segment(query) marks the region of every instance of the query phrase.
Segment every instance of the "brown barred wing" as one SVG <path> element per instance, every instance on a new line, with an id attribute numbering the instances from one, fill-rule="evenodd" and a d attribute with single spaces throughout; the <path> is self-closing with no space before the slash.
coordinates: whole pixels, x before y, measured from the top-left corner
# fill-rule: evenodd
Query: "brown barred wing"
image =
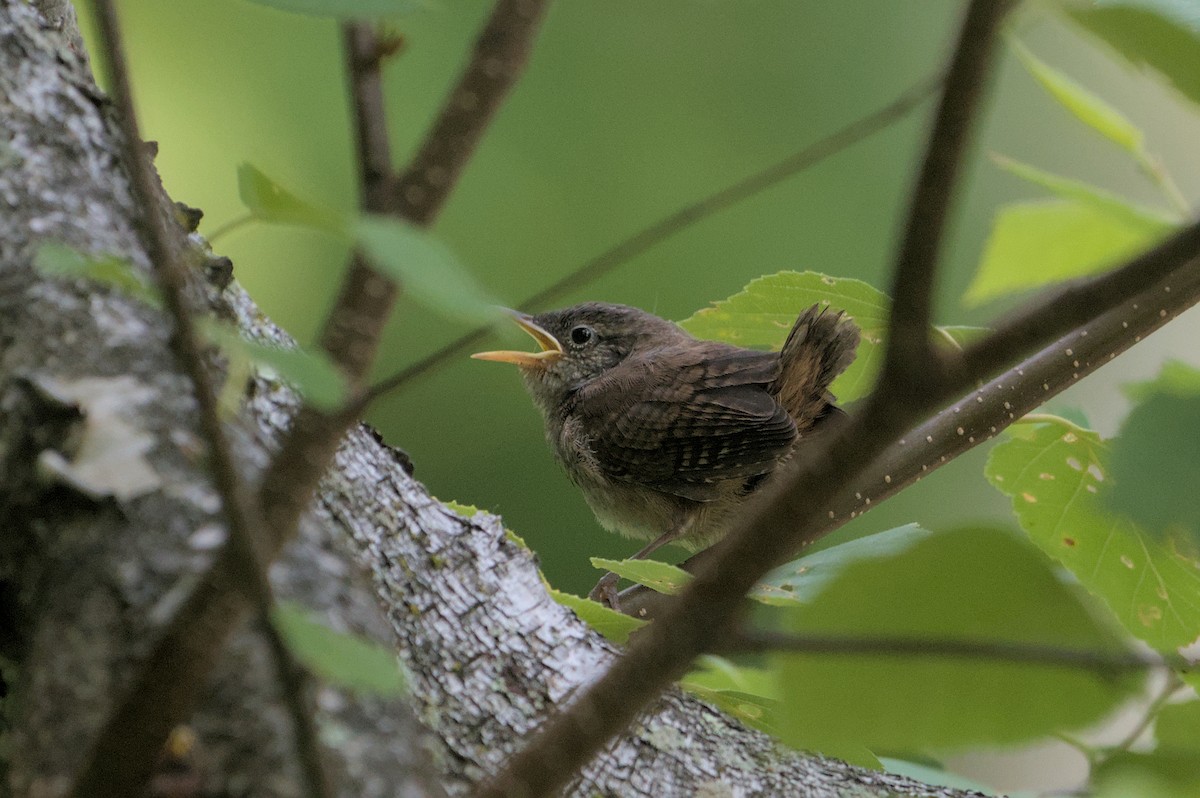
<path id="1" fill-rule="evenodd" d="M 635 483 L 700 502 L 720 498 L 728 480 L 748 480 L 770 472 L 779 458 L 788 452 L 796 437 L 795 423 L 767 389 L 778 376 L 779 360 L 776 354 L 750 351 L 717 343 L 696 347 L 664 349 L 627 360 L 584 389 L 577 407 L 584 431 L 588 434 L 597 463 L 611 478 Z"/>

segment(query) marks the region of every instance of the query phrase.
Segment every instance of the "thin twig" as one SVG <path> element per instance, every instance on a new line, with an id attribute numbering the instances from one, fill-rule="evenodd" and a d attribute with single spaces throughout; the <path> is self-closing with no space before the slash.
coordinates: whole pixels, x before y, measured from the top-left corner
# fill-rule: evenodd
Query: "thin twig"
<path id="1" fill-rule="evenodd" d="M 755 630 L 740 632 L 721 642 L 717 653 L 751 653 L 784 652 L 811 655 L 851 655 L 881 657 L 966 659 L 1019 664 L 1030 664 L 1092 672 L 1108 679 L 1119 673 L 1160 669 L 1169 671 L 1173 665 L 1157 654 L 1132 651 L 1107 651 L 1065 648 L 1058 646 L 1008 641 L 942 638 L 857 636 L 794 634 Z"/>
<path id="2" fill-rule="evenodd" d="M 122 134 L 124 159 L 134 197 L 140 209 L 139 225 L 143 245 L 156 274 L 164 305 L 175 325 L 171 345 L 175 358 L 192 383 L 199 412 L 199 425 L 208 447 L 213 479 L 222 501 L 229 536 L 222 556 L 233 582 L 265 619 L 273 602 L 254 531 L 262 527 L 258 509 L 243 483 L 243 478 L 223 428 L 218 407 L 186 294 L 187 277 L 162 209 L 160 186 L 142 147 L 118 20 L 111 0 L 97 0 L 98 24 Z M 156 758 L 172 727 L 183 721 L 196 701 L 201 680 L 215 662 L 221 646 L 199 636 L 181 638 L 167 632 L 143 664 L 125 697 L 119 702 L 96 739 L 73 786 L 72 794 L 79 797 L 141 795 L 150 779 Z M 298 756 L 308 768 L 308 795 L 316 798 L 329 795 L 318 752 L 311 737 L 298 749 Z M 299 727 L 311 726 L 311 718 L 299 692 L 285 691 L 285 699 Z M 295 668 L 286 651 L 277 651 L 274 664 L 282 674 Z"/>
<path id="3" fill-rule="evenodd" d="M 1159 692 L 1146 708 L 1141 719 L 1130 732 L 1113 746 L 1104 748 L 1097 752 L 1099 756 L 1097 762 L 1102 762 L 1116 755 L 1129 751 L 1155 720 L 1160 712 L 1167 704 L 1171 698 L 1184 684 L 1174 671 L 1167 671 L 1165 682 Z"/>
<path id="4" fill-rule="evenodd" d="M 941 74 L 923 79 L 888 104 L 746 178 L 702 198 L 652 223 L 612 246 L 518 304 L 516 309 L 527 312 L 535 311 L 623 265 L 688 228 L 762 192 L 869 137 L 902 119 L 923 103 L 942 84 Z M 353 415 L 360 415 L 371 402 L 462 354 L 485 338 L 493 327 L 482 326 L 468 332 L 413 364 L 373 385 L 353 402 Z"/>

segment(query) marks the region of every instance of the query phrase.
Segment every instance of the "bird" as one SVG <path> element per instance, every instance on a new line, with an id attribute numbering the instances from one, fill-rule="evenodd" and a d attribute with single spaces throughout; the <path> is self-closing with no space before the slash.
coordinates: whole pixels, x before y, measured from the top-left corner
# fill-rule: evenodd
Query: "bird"
<path id="1" fill-rule="evenodd" d="M 540 351 L 490 351 L 473 354 L 472 358 L 515 364 L 545 424 L 546 437 L 555 457 L 581 493 L 603 528 L 649 542 L 632 557 L 642 559 L 668 542 L 694 551 L 714 543 L 736 523 L 739 508 L 769 480 L 800 446 L 842 412 L 828 386 L 854 361 L 860 330 L 846 314 L 818 303 L 799 313 L 780 352 L 747 349 L 722 342 L 697 339 L 676 324 L 634 307 L 596 301 L 533 315 L 508 310 L 516 324 L 534 339 Z M 589 596 L 618 610 L 617 575 L 609 573 Z"/>

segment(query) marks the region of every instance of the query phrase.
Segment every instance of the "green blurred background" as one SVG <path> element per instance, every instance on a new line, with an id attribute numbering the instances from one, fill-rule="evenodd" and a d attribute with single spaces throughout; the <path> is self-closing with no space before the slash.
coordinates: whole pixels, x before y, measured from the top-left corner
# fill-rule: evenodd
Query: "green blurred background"
<path id="1" fill-rule="evenodd" d="M 495 121 L 435 229 L 492 294 L 514 305 L 630 233 L 879 107 L 942 66 L 963 4 L 949 0 L 828 2 L 791 0 L 562 0 L 552 8 L 525 77 Z M 241 214 L 234 170 L 249 161 L 304 198 L 349 210 L 356 199 L 338 28 L 332 20 L 291 15 L 242 0 L 121 0 L 144 135 L 160 142 L 157 164 L 172 196 L 206 212 L 201 230 L 210 233 Z M 812 269 L 863 279 L 883 288 L 931 104 L 904 121 L 684 233 L 562 301 L 594 299 L 634 304 L 675 320 L 735 292 L 757 275 L 784 269 Z M 550 458 L 540 422 L 513 369 L 463 358 L 378 403 L 368 418 L 390 442 L 409 451 L 419 477 L 436 496 L 497 511 L 535 549 L 552 584 L 583 592 L 598 578 L 587 557 L 628 555 L 637 546 L 604 533 Z M 1159 195 L 1112 146 L 1069 116 L 1006 53 L 996 78 L 948 244 L 938 312 L 941 324 L 983 323 L 1002 307 L 965 308 L 958 299 L 974 271 L 996 205 L 1040 192 L 999 171 L 985 156 L 993 150 L 1160 205 Z M 1043 58 L 1117 105 L 1137 122 L 1191 201 L 1200 193 L 1200 118 L 1154 79 L 1126 71 L 1091 41 L 1035 2 L 1015 20 L 1011 31 Z M 342 244 L 312 231 L 254 224 L 221 238 L 215 248 L 235 261 L 237 277 L 267 314 L 305 343 L 310 342 L 335 291 L 347 255 Z M 467 55 L 489 4 L 444 0 L 427 3 L 393 23 L 407 44 L 385 70 L 392 138 L 399 163 L 412 151 Z M 982 479 L 983 446 L 839 533 L 844 537 L 916 520 L 931 528 L 1006 515 L 1004 501 Z M 1056 403 L 1083 408 L 1101 431 L 1112 433 L 1124 408 L 1116 384 L 1154 373 L 1165 355 L 1199 362 L 1200 318 L 1193 312 Z M 468 328 L 401 299 L 376 373 L 391 374 Z M 484 345 L 525 346 L 518 332 Z"/>

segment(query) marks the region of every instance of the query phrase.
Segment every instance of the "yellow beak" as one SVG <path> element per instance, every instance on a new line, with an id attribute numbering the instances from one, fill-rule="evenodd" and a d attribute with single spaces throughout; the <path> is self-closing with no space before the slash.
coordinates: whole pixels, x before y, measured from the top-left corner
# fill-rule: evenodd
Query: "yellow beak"
<path id="1" fill-rule="evenodd" d="M 536 324 L 529 315 L 509 310 L 516 324 L 533 338 L 542 349 L 538 352 L 508 351 L 494 351 L 475 353 L 470 356 L 475 359 L 510 363 L 525 367 L 544 367 L 560 359 L 564 353 L 563 347 L 554 336 Z"/>

